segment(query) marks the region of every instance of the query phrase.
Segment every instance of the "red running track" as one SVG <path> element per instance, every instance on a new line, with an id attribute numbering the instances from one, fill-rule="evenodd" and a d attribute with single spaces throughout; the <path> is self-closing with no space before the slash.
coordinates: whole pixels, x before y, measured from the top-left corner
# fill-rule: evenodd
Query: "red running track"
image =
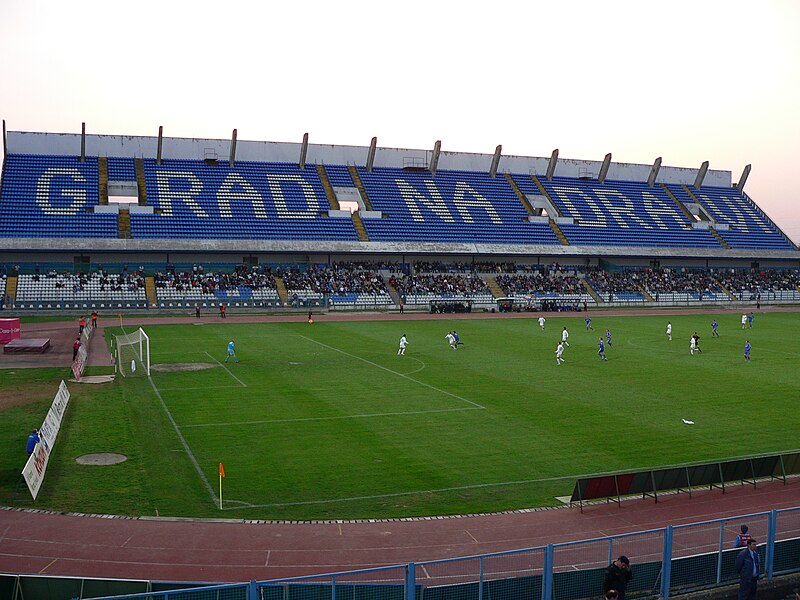
<path id="1" fill-rule="evenodd" d="M 366 522 L 296 523 L 156 519 L 76 515 L 6 509 L 0 510 L 0 573 L 171 581 L 228 582 L 269 579 L 440 559 L 523 548 L 644 530 L 800 505 L 800 480 L 793 479 L 786 485 L 780 482 L 728 486 L 725 495 L 720 489 L 660 497 L 657 504 L 652 498 L 586 506 L 583 511 L 568 507 L 476 516 Z M 752 532 L 764 538 L 766 532 Z"/>

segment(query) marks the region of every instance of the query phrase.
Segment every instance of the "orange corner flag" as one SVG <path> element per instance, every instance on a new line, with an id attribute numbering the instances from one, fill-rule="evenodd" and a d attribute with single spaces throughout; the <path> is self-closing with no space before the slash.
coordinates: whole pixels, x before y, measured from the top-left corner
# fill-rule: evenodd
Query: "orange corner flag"
<path id="1" fill-rule="evenodd" d="M 224 468 L 223 463 L 219 463 L 219 475 L 224 478 L 225 476 L 225 472 Z"/>

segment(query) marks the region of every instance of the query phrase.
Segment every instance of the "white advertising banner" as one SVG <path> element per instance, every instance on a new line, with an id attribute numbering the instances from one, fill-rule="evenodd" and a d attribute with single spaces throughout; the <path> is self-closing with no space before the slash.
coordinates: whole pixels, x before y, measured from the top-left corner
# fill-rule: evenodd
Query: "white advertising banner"
<path id="1" fill-rule="evenodd" d="M 36 445 L 23 470 L 22 474 L 35 501 L 41 487 L 50 455 L 64 416 L 70 396 L 69 390 L 62 379 L 57 393 L 39 432 L 40 441 Z"/>

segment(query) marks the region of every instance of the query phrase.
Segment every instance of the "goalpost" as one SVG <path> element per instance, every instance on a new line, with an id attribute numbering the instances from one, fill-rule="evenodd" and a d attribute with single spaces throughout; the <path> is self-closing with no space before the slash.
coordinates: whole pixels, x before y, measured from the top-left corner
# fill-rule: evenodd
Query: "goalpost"
<path id="1" fill-rule="evenodd" d="M 149 337 L 140 327 L 136 332 L 129 334 L 115 336 L 116 353 L 116 364 L 118 372 L 124 377 L 146 376 L 150 376 L 150 346 Z"/>

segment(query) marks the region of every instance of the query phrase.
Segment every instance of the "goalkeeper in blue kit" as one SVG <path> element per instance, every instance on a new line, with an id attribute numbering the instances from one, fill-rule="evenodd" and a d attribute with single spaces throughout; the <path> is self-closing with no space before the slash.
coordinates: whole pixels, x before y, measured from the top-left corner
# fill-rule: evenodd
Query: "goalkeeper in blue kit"
<path id="1" fill-rule="evenodd" d="M 237 364 L 239 362 L 235 352 L 235 340 L 231 339 L 227 347 L 227 355 L 225 359 L 226 364 L 232 356 Z"/>

